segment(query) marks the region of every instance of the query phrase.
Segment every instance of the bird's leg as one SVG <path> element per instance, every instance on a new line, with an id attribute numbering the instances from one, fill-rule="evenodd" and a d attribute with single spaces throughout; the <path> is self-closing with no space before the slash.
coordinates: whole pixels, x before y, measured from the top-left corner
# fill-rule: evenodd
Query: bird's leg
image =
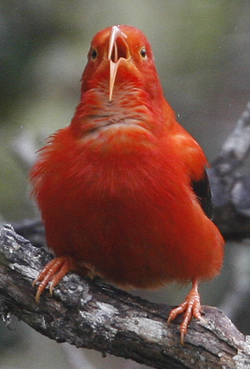
<path id="1" fill-rule="evenodd" d="M 169 315 L 167 323 L 169 323 L 173 320 L 175 319 L 178 314 L 184 313 L 184 317 L 183 321 L 180 326 L 181 338 L 181 342 L 183 345 L 185 335 L 187 332 L 188 325 L 193 315 L 196 319 L 203 320 L 204 322 L 204 320 L 201 315 L 201 309 L 200 296 L 198 290 L 198 281 L 199 280 L 195 279 L 192 284 L 192 288 L 191 290 L 186 297 L 184 302 L 179 306 L 176 308 L 172 309 Z"/>
<path id="2" fill-rule="evenodd" d="M 39 282 L 36 295 L 36 302 L 39 302 L 40 296 L 50 281 L 50 286 L 49 290 L 51 295 L 53 293 L 53 289 L 59 282 L 69 270 L 73 270 L 74 268 L 75 263 L 71 257 L 69 256 L 62 256 L 51 260 L 49 263 L 48 262 L 35 280 L 34 280 L 32 285 L 35 286 L 36 283 Z"/>

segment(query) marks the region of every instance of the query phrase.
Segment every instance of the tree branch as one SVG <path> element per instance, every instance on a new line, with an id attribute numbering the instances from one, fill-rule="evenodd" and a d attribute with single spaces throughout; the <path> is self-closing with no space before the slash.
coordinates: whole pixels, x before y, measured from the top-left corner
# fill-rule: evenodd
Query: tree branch
<path id="1" fill-rule="evenodd" d="M 169 306 L 150 303 L 97 280 L 84 279 L 73 273 L 68 273 L 55 289 L 53 297 L 49 295 L 48 290 L 42 295 L 40 304 L 35 303 L 35 289 L 30 285 L 38 272 L 53 257 L 45 249 L 34 246 L 21 236 L 16 234 L 11 226 L 3 226 L 0 231 L 0 310 L 4 319 L 8 321 L 10 314 L 14 314 L 39 332 L 59 342 L 66 342 L 81 347 L 94 349 L 102 352 L 124 357 L 157 368 L 185 369 L 190 368 L 238 368 L 250 365 L 250 344 L 246 342 L 246 338 L 240 333 L 226 316 L 216 308 L 205 306 L 203 308 L 206 323 L 193 320 L 190 324 L 184 347 L 180 345 L 179 324 L 181 317 L 169 325 L 165 323 L 170 310 Z"/>
<path id="2" fill-rule="evenodd" d="M 209 180 L 213 195 L 214 213 L 213 219 L 215 223 L 219 228 L 221 232 L 226 239 L 242 239 L 250 236 L 250 174 L 241 174 L 240 171 L 244 165 L 250 149 L 250 101 L 238 120 L 232 133 L 226 139 L 219 154 L 208 170 Z"/>

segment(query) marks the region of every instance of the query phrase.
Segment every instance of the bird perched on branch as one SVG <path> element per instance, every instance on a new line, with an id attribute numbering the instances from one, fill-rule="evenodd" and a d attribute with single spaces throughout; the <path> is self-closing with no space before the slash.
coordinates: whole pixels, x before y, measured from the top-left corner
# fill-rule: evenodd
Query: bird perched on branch
<path id="1" fill-rule="evenodd" d="M 192 287 L 184 302 L 170 313 L 168 321 L 172 321 L 179 313 L 185 313 L 180 329 L 182 343 L 191 317 L 202 319 L 198 284 L 200 280 L 214 278 L 220 271 L 223 258 L 223 237 L 210 219 L 211 201 L 208 181 L 205 169 L 207 161 L 201 148 L 192 137 L 176 120 L 174 112 L 165 99 L 155 66 L 152 50 L 148 41 L 141 31 L 133 27 L 122 25 L 107 28 L 94 35 L 88 55 L 88 61 L 82 76 L 81 99 L 70 125 L 57 131 L 40 151 L 38 159 L 31 172 L 32 191 L 39 205 L 45 227 L 48 246 L 55 253 L 55 258 L 47 264 L 33 283 L 38 285 L 36 301 L 49 283 L 51 291 L 68 271 L 72 270 L 82 275 L 99 275 L 124 288 L 159 288 L 172 281 L 183 283 L 192 282 Z"/>

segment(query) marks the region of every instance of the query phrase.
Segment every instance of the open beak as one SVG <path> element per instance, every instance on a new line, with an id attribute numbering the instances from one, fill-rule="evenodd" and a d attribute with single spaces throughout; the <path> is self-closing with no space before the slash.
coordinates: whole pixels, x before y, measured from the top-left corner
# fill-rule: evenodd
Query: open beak
<path id="1" fill-rule="evenodd" d="M 131 57 L 130 56 L 128 45 L 126 41 L 127 36 L 120 30 L 119 26 L 113 26 L 111 29 L 109 40 L 108 57 L 109 62 L 110 60 L 110 73 L 109 96 L 109 102 L 110 100 L 111 102 L 113 93 L 115 81 L 119 65 L 121 60 L 123 59 L 127 60 Z"/>

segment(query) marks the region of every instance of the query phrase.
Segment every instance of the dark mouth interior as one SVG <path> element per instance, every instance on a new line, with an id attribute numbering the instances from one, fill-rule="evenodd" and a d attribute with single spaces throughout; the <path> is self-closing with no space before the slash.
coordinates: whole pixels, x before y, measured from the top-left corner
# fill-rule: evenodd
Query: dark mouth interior
<path id="1" fill-rule="evenodd" d="M 111 60 L 115 63 L 121 58 L 123 58 L 127 59 L 128 57 L 128 49 L 126 44 L 122 38 L 120 36 L 115 42 L 113 48 L 111 56 Z"/>

